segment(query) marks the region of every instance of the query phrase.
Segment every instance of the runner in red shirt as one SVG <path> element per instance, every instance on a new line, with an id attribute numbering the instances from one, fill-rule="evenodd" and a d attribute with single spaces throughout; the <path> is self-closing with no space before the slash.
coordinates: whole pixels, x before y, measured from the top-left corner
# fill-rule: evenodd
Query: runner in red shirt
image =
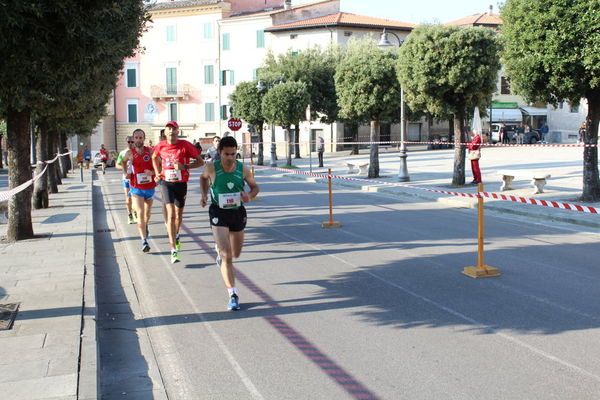
<path id="1" fill-rule="evenodd" d="M 154 177 L 154 171 L 152 161 L 152 150 L 148 147 L 144 146 L 145 132 L 140 129 L 136 129 L 133 134 L 134 148 L 126 151 L 121 161 L 125 171 L 127 171 L 126 166 L 129 160 L 131 160 L 131 170 L 126 174 L 130 182 L 130 191 L 133 205 L 137 213 L 137 225 L 142 241 L 142 252 L 150 252 L 150 247 L 147 240 L 149 232 L 148 225 L 151 215 L 151 211 L 156 184 Z"/>
<path id="2" fill-rule="evenodd" d="M 99 150 L 99 156 L 101 163 L 103 176 L 105 173 L 107 163 L 109 156 L 109 154 L 104 145 L 105 144 L 101 144 L 101 148 Z"/>
<path id="3" fill-rule="evenodd" d="M 171 248 L 171 263 L 179 262 L 180 258 L 178 253 L 181 248 L 179 233 L 187 192 L 187 183 L 189 179 L 189 169 L 197 168 L 205 164 L 200 156 L 200 152 L 190 142 L 183 140 L 178 140 L 179 127 L 176 121 L 171 121 L 166 124 L 165 130 L 166 140 L 158 143 L 153 149 L 152 159 L 156 182 L 162 180 L 161 190 L 163 198 L 167 208 L 167 231 Z"/>

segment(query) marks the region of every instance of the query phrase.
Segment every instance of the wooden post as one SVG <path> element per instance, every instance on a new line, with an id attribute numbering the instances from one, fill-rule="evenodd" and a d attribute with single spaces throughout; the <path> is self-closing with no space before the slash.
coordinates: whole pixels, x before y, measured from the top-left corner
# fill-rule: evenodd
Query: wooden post
<path id="1" fill-rule="evenodd" d="M 323 222 L 322 225 L 323 228 L 341 227 L 341 223 L 336 221 L 333 221 L 333 216 L 332 195 L 332 187 L 331 168 L 329 168 L 328 171 L 328 175 L 329 209 L 329 221 Z"/>
<path id="2" fill-rule="evenodd" d="M 500 276 L 498 268 L 485 265 L 484 260 L 484 203 L 483 196 L 478 196 L 478 230 L 477 228 L 478 236 L 478 257 L 477 266 L 473 267 L 472 266 L 464 267 L 462 273 L 473 278 L 483 278 L 487 277 Z M 483 183 L 478 183 L 478 194 L 484 191 Z"/>

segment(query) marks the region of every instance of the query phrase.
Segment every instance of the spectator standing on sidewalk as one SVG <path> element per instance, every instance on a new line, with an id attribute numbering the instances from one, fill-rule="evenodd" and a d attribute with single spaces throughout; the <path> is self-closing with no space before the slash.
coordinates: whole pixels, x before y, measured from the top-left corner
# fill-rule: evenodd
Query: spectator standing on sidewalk
<path id="1" fill-rule="evenodd" d="M 319 163 L 319 167 L 323 167 L 323 161 L 324 145 L 324 141 L 323 137 L 319 136 L 317 144 L 317 150 Z"/>
<path id="2" fill-rule="evenodd" d="M 542 140 L 545 144 L 546 143 L 548 142 L 548 138 L 547 138 L 549 130 L 549 128 L 546 121 L 545 121 L 540 129 L 540 131 L 542 136 Z"/>
<path id="3" fill-rule="evenodd" d="M 479 165 L 479 160 L 481 156 L 481 150 L 480 150 L 482 142 L 480 132 L 476 131 L 471 133 L 474 135 L 471 141 L 468 146 L 469 150 L 468 158 L 471 162 L 471 167 L 473 175 L 473 179 L 471 184 L 477 184 L 482 182 L 481 173 Z"/>
<path id="4" fill-rule="evenodd" d="M 219 160 L 220 158 L 219 150 L 218 149 L 220 141 L 221 140 L 219 136 L 215 136 L 214 138 L 213 136 L 213 146 L 207 150 L 207 154 L 208 158 L 214 162 L 215 161 Z"/>
<path id="5" fill-rule="evenodd" d="M 587 121 L 585 121 L 581 123 L 578 133 L 578 143 L 583 143 L 586 134 L 587 128 Z"/>

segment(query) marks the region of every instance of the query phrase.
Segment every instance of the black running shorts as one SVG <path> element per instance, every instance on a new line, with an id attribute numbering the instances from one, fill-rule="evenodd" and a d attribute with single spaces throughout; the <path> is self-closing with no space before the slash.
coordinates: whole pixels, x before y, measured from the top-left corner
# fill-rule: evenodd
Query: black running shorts
<path id="1" fill-rule="evenodd" d="M 211 226 L 218 226 L 227 227 L 232 232 L 238 232 L 244 230 L 246 226 L 247 218 L 246 209 L 242 206 L 238 209 L 222 209 L 212 203 L 209 208 L 209 217 Z"/>
<path id="2" fill-rule="evenodd" d="M 181 208 L 185 207 L 185 203 L 187 192 L 187 182 L 170 182 L 162 181 L 162 183 L 160 186 L 161 191 L 163 200 L 165 204 L 175 204 L 176 207 Z"/>

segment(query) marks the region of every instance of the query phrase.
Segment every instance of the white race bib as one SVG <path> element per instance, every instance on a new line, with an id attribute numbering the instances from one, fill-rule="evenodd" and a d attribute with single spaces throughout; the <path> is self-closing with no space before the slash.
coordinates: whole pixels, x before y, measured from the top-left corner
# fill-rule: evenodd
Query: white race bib
<path id="1" fill-rule="evenodd" d="M 138 184 L 143 184 L 150 183 L 150 177 L 145 173 L 138 173 L 137 172 L 136 177 Z"/>
<path id="2" fill-rule="evenodd" d="M 242 205 L 241 200 L 241 196 L 239 192 L 235 193 L 222 193 L 218 195 L 219 203 L 219 207 L 223 209 L 236 208 Z"/>
<path id="3" fill-rule="evenodd" d="M 168 169 L 164 171 L 165 180 L 168 182 L 176 182 L 182 180 L 182 175 L 180 170 L 170 169 Z"/>

